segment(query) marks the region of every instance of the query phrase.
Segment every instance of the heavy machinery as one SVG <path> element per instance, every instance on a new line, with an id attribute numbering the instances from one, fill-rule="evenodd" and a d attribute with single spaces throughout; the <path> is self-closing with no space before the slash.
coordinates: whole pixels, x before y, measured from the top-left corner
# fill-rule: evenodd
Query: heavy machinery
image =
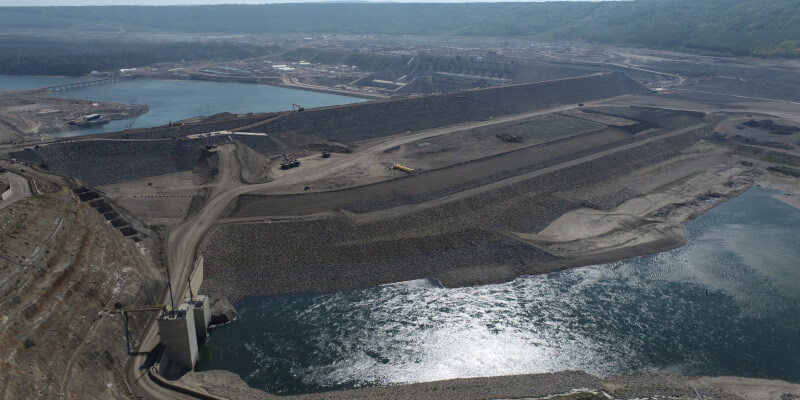
<path id="1" fill-rule="evenodd" d="M 305 108 L 293 103 L 292 106 L 293 112 L 301 112 L 305 110 Z"/>
<path id="2" fill-rule="evenodd" d="M 284 160 L 281 164 L 281 168 L 282 170 L 286 170 L 300 166 L 300 162 L 295 155 L 291 154 L 283 154 L 283 160 Z"/>

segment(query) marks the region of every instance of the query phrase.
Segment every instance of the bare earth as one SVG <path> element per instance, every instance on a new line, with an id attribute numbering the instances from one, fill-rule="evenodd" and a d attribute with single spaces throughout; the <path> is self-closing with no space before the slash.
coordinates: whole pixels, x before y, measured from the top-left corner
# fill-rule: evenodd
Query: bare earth
<path id="1" fill-rule="evenodd" d="M 519 276 L 607 262 L 669 250 L 686 243 L 682 224 L 757 184 L 782 190 L 781 201 L 800 206 L 800 187 L 796 178 L 767 170 L 771 165 L 795 165 L 800 155 L 787 138 L 742 125 L 751 118 L 772 119 L 787 125 L 800 125 L 799 109 L 765 102 L 716 104 L 652 95 L 618 75 L 592 75 L 593 97 L 586 101 L 552 89 L 584 80 L 549 81 L 541 85 L 559 96 L 526 96 L 540 87 L 515 86 L 471 91 L 467 94 L 505 102 L 519 112 L 498 112 L 496 107 L 472 106 L 482 117 L 448 111 L 449 125 L 433 112 L 389 122 L 373 116 L 393 107 L 445 107 L 438 96 L 329 108 L 264 116 L 242 116 L 242 123 L 259 135 L 218 134 L 206 149 L 196 131 L 208 125 L 171 127 L 131 133 L 131 138 L 109 135 L 90 140 L 52 141 L 34 149 L 9 148 L 26 164 L 15 167 L 28 180 L 45 173 L 42 163 L 53 173 L 82 177 L 51 184 L 50 197 L 82 219 L 64 221 L 89 240 L 88 246 L 69 238 L 56 239 L 68 247 L 57 255 L 67 260 L 76 248 L 87 257 L 77 262 L 89 277 L 95 262 L 102 262 L 106 244 L 120 256 L 110 265 L 119 266 L 123 257 L 136 263 L 133 292 L 151 284 L 147 303 L 167 304 L 169 293 L 155 289 L 159 275 L 150 263 L 166 264 L 176 293 L 184 293 L 186 278 L 198 254 L 206 258 L 203 292 L 221 294 L 233 301 L 248 295 L 343 290 L 422 278 L 437 278 L 449 287 L 509 281 Z M 296 398 L 535 398 L 582 388 L 605 391 L 620 399 L 671 395 L 678 398 L 761 398 L 784 390 L 797 393 L 796 385 L 725 378 L 692 378 L 651 375 L 599 378 L 579 371 L 548 374 L 466 379 L 305 395 Z M 122 372 L 119 361 L 109 362 L 137 396 L 183 398 L 147 378 L 148 354 L 160 343 L 157 330 L 140 323 L 133 339 L 139 351 L 129 356 Z M 92 186 L 140 231 L 143 244 L 131 244 L 67 190 L 79 186 Z M 248 388 L 234 374 L 216 371 L 186 374 L 179 383 L 234 399 L 276 397 Z M 87 284 L 74 276 L 69 283 L 83 290 L 111 292 L 106 301 L 91 305 L 100 312 L 114 298 L 111 274 Z M 1 382 L 8 393 L 23 393 L 29 378 L 13 377 Z M 34 233 L 37 242 L 47 240 L 49 218 L 65 217 L 47 214 Z M 300 167 L 281 170 L 282 153 L 298 154 Z M 37 246 L 14 241 L 20 264 Z M 2 342 L 19 355 L 22 334 Z M 66 373 L 81 365 L 81 353 L 74 349 Z M 397 163 L 416 168 L 410 175 L 389 167 Z M 37 330 L 18 317 L 19 332 Z M 619 81 L 631 89 L 629 94 L 619 94 Z M 82 336 L 96 325 L 80 323 Z M 22 303 L 7 320 L 25 313 Z M 77 394 L 81 388 L 67 383 L 60 385 Z M 401 122 L 414 130 L 398 133 Z M 213 126 L 230 126 L 234 118 Z M 329 158 L 320 155 L 333 148 Z M 28 357 L 10 363 L 21 365 Z"/>

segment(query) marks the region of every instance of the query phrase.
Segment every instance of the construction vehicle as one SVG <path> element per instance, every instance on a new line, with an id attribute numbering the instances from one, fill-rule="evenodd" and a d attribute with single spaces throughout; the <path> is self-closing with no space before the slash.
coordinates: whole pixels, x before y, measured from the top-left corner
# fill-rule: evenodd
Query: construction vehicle
<path id="1" fill-rule="evenodd" d="M 293 112 L 301 112 L 305 110 L 305 108 L 293 103 L 292 106 Z"/>
<path id="2" fill-rule="evenodd" d="M 283 154 L 283 160 L 284 160 L 281 164 L 281 168 L 282 170 L 286 170 L 300 166 L 300 162 L 297 158 L 297 157 L 292 154 Z"/>
<path id="3" fill-rule="evenodd" d="M 408 174 L 411 174 L 415 172 L 416 171 L 412 168 L 398 164 L 396 164 L 392 166 L 392 170 L 393 169 L 399 170 Z"/>

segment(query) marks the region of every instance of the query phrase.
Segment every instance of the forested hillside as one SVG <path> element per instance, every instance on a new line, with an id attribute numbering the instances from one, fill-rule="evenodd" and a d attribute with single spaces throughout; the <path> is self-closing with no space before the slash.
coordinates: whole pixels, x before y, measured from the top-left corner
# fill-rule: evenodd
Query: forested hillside
<path id="1" fill-rule="evenodd" d="M 0 32 L 17 33 L 24 29 L 66 30 L 108 32 L 157 32 L 302 33 L 404 34 L 427 35 L 484 35 L 508 37 L 532 37 L 551 40 L 572 40 L 695 51 L 722 55 L 800 57 L 800 0 L 636 0 L 631 1 L 581 2 L 439 4 L 401 3 L 320 3 L 245 5 L 146 7 L 122 6 L 92 7 L 46 7 L 0 8 Z"/>
<path id="2" fill-rule="evenodd" d="M 0 38 L 0 74 L 49 75 L 58 75 L 77 76 L 86 74 L 93 70 L 108 70 L 142 66 L 158 62 L 204 60 L 225 60 L 261 56 L 269 53 L 271 49 L 259 46 L 237 44 L 226 42 L 147 42 L 127 40 L 61 40 L 21 37 Z"/>

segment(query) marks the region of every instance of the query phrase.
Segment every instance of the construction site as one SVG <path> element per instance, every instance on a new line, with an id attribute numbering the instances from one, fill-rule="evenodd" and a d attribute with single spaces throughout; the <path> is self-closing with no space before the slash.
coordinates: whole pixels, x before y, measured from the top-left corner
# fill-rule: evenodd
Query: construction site
<path id="1" fill-rule="evenodd" d="M 780 189 L 782 201 L 800 208 L 800 140 L 800 105 L 771 88 L 748 95 L 681 92 L 683 77 L 696 80 L 689 91 L 719 83 L 705 75 L 654 71 L 622 72 L 611 63 L 601 69 L 583 62 L 569 67 L 526 68 L 524 64 L 419 57 L 392 71 L 361 73 L 354 86 L 382 87 L 380 99 L 355 104 L 315 108 L 292 105 L 292 111 L 221 115 L 216 118 L 74 138 L 37 140 L 4 145 L 0 150 L 8 188 L 18 191 L 0 204 L 0 301 L 4 305 L 0 318 L 0 398 L 275 398 L 222 371 L 192 372 L 209 326 L 233 320 L 233 304 L 247 296 L 340 291 L 420 279 L 436 279 L 447 288 L 507 282 L 517 277 L 615 261 L 667 251 L 686 244 L 683 224 L 756 185 Z M 585 398 L 600 398 L 599 390 L 620 398 L 664 396 L 730 399 L 751 398 L 743 380 L 733 384 L 722 378 L 679 378 L 666 375 L 601 377 L 570 371 L 550 374 L 479 378 L 298 395 L 289 398 L 533 398 L 586 389 Z M 799 392 L 796 384 L 751 382 L 781 393 Z M 10 107 L 29 93 L 0 99 Z M 526 53 L 507 51 L 522 60 Z"/>

